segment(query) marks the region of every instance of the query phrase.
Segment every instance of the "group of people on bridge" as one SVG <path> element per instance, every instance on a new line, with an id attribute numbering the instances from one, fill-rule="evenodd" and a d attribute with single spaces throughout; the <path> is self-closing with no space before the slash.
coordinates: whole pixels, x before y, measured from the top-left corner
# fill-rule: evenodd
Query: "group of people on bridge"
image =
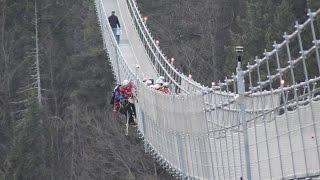
<path id="1" fill-rule="evenodd" d="M 129 125 L 136 125 L 136 122 L 134 120 L 136 116 L 136 111 L 134 102 L 136 99 L 136 95 L 134 91 L 133 93 L 133 81 L 131 80 L 124 80 L 122 84 L 123 85 L 118 85 L 113 89 L 112 94 L 112 98 L 110 103 L 114 105 L 113 111 L 116 112 L 120 112 L 120 113 L 125 115 L 128 120 Z M 161 75 L 155 82 L 154 79 L 150 78 L 144 78 L 143 81 L 146 85 L 158 91 L 162 92 L 166 94 L 171 94 L 171 93 L 168 82 L 165 82 L 165 78 Z M 116 40 L 117 44 L 119 44 L 121 31 L 120 30 L 120 25 L 118 17 L 115 15 L 115 11 L 112 11 L 111 16 L 107 17 L 114 36 Z"/>
<path id="2" fill-rule="evenodd" d="M 165 82 L 165 78 L 162 76 L 160 76 L 154 83 L 154 79 L 150 78 L 145 78 L 144 77 L 143 82 L 146 84 L 150 87 L 154 89 L 164 93 L 167 94 L 171 94 L 171 91 L 169 87 L 169 83 L 167 82 Z"/>
<path id="3" fill-rule="evenodd" d="M 110 104 L 113 104 L 114 108 L 113 109 L 114 112 L 119 112 L 124 115 L 125 115 L 128 120 L 128 124 L 131 125 L 136 125 L 136 123 L 134 120 L 136 117 L 136 110 L 134 102 L 137 100 L 137 95 L 135 90 L 134 89 L 134 85 L 132 80 L 124 80 L 122 84 L 116 85 L 112 92 L 112 96 Z M 143 83 L 144 83 L 151 88 L 163 93 L 167 94 L 171 94 L 171 93 L 168 82 L 164 82 L 165 78 L 161 75 L 154 83 L 154 79 L 150 78 L 145 78 L 143 79 Z"/>

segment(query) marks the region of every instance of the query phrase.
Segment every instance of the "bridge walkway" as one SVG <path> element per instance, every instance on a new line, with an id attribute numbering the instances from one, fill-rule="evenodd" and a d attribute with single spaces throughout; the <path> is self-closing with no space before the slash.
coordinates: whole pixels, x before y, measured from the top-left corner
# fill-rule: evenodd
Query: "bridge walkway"
<path id="1" fill-rule="evenodd" d="M 122 33 L 120 36 L 120 41 L 119 46 L 123 56 L 131 70 L 135 73 L 136 69 L 136 65 L 139 65 L 138 76 L 140 78 L 149 77 L 156 78 L 158 75 L 155 69 L 151 63 L 146 53 L 142 43 L 139 38 L 138 34 L 135 28 L 127 5 L 126 0 L 103 0 L 103 5 L 105 9 L 106 13 L 110 12 L 110 16 L 112 11 L 116 11 L 115 12 L 119 19 Z"/>

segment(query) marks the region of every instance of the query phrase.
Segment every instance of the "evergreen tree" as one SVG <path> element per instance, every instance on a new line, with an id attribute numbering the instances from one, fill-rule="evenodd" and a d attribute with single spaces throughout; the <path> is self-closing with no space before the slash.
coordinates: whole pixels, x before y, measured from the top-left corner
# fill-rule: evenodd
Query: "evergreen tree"
<path id="1" fill-rule="evenodd" d="M 5 179 L 35 179 L 33 180 L 49 179 L 47 175 L 46 154 L 46 147 L 47 127 L 46 129 L 47 117 L 45 111 L 39 105 L 37 101 L 35 96 L 33 95 L 28 100 L 23 118 L 18 121 L 15 126 L 15 130 L 16 138 L 15 142 L 9 155 L 9 161 L 7 165 L 8 170 L 5 175 Z"/>
<path id="2" fill-rule="evenodd" d="M 229 48 L 230 53 L 228 57 L 225 69 L 225 73 L 230 75 L 234 70 L 236 66 L 235 59 L 236 55 L 234 51 L 234 47 L 238 45 L 244 46 L 244 53 L 243 64 L 247 65 L 247 61 L 254 65 L 255 56 L 262 57 L 264 49 L 270 50 L 273 48 L 272 45 L 274 41 L 281 42 L 283 41 L 283 33 L 287 31 L 288 32 L 292 32 L 293 30 L 295 19 L 294 13 L 292 8 L 293 6 L 290 0 L 279 1 L 273 0 L 260 1 L 258 0 L 251 0 L 246 2 L 246 11 L 245 15 L 237 19 L 240 29 L 240 30 L 232 32 L 232 42 Z"/>

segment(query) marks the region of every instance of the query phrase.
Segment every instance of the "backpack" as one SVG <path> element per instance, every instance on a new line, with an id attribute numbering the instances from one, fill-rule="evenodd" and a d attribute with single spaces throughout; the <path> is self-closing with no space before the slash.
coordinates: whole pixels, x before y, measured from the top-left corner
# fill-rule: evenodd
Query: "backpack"
<path id="1" fill-rule="evenodd" d="M 114 101 L 115 99 L 119 101 L 120 99 L 121 101 L 121 96 L 119 91 L 119 87 L 122 85 L 118 85 L 113 89 L 112 93 L 112 97 L 110 103 L 110 104 L 114 104 Z"/>

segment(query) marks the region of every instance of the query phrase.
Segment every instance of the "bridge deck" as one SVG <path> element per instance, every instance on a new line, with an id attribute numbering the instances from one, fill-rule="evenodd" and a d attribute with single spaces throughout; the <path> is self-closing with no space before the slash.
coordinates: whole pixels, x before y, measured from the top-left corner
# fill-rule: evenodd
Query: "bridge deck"
<path id="1" fill-rule="evenodd" d="M 122 53 L 126 61 L 130 68 L 135 72 L 136 65 L 140 65 L 140 69 L 138 72 L 139 77 L 143 78 L 144 77 L 149 77 L 156 78 L 157 76 L 156 70 L 153 67 L 146 53 L 142 43 L 139 38 L 138 34 L 134 26 L 127 4 L 126 0 L 103 0 L 103 4 L 105 9 L 107 13 L 111 12 L 114 10 L 119 19 L 122 32 L 120 38 L 120 42 L 119 46 Z"/>

